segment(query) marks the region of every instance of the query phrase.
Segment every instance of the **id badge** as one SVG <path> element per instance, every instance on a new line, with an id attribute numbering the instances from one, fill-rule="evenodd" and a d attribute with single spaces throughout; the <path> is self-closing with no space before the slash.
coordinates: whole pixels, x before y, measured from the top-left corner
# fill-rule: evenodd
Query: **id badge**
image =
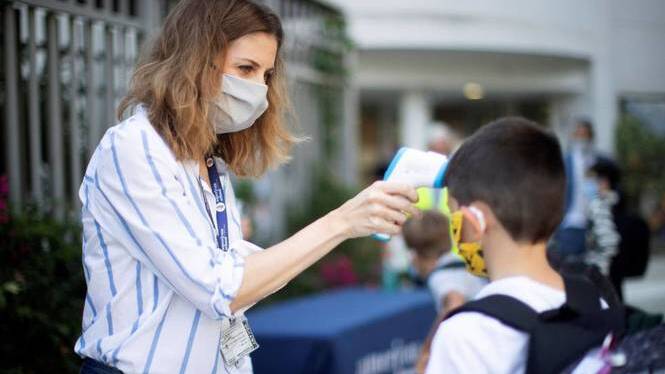
<path id="1" fill-rule="evenodd" d="M 244 357 L 248 356 L 252 352 L 256 350 L 259 346 L 256 341 L 247 319 L 244 317 L 230 321 L 230 326 L 222 331 L 220 338 L 220 350 L 225 363 L 227 367 L 232 367 L 238 365 Z"/>

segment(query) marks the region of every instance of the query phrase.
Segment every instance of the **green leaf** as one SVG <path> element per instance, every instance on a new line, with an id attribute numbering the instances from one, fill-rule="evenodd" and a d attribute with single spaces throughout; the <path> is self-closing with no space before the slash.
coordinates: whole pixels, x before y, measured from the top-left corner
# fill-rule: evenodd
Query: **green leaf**
<path id="1" fill-rule="evenodd" d="M 2 287 L 3 290 L 8 292 L 9 293 L 16 295 L 21 292 L 21 287 L 17 282 L 13 281 L 8 281 L 10 282 L 5 282 Z"/>

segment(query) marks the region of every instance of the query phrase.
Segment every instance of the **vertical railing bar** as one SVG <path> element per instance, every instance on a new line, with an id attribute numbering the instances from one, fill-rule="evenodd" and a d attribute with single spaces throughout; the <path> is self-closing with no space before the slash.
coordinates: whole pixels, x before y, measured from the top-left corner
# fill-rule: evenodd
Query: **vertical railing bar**
<path id="1" fill-rule="evenodd" d="M 29 163 L 30 167 L 32 196 L 36 205 L 37 209 L 43 209 L 43 205 L 42 172 L 42 147 L 41 108 L 39 102 L 40 98 L 39 81 L 39 74 L 37 70 L 37 15 L 34 7 L 29 7 L 28 10 L 28 42 L 29 64 L 28 101 L 29 133 L 30 158 Z"/>
<path id="2" fill-rule="evenodd" d="M 130 17 L 129 4 L 129 0 L 120 0 L 120 4 L 119 11 L 120 15 L 124 17 Z"/>
<path id="3" fill-rule="evenodd" d="M 62 125 L 60 91 L 58 36 L 58 22 L 56 13 L 50 12 L 47 17 L 48 31 L 47 35 L 48 39 L 48 56 L 47 60 L 48 68 L 48 119 L 49 129 L 48 133 L 49 155 L 49 165 L 51 180 L 51 193 L 53 210 L 54 216 L 58 219 L 64 218 L 63 202 L 65 196 L 64 187 L 64 158 L 62 140 Z"/>
<path id="4" fill-rule="evenodd" d="M 127 89 L 127 78 L 128 74 L 127 72 L 128 66 L 126 57 L 126 53 L 127 43 L 126 44 L 127 33 L 125 27 L 120 26 L 116 29 L 119 35 L 118 40 L 118 66 L 120 67 L 119 72 L 120 90 L 119 94 L 123 96 Z"/>
<path id="5" fill-rule="evenodd" d="M 106 92 L 105 98 L 106 106 L 106 117 L 104 126 L 107 127 L 114 123 L 115 94 L 114 63 L 114 33 L 113 26 L 106 24 L 105 27 L 106 41 L 105 45 L 106 63 L 106 80 L 105 78 Z"/>
<path id="6" fill-rule="evenodd" d="M 81 134 L 78 113 L 79 83 L 77 64 L 78 56 L 79 52 L 77 44 L 77 21 L 76 17 L 72 16 L 70 22 L 70 67 L 71 71 L 70 92 L 70 105 L 69 109 L 70 113 L 69 123 L 70 147 L 70 198 L 73 206 L 78 210 L 80 207 L 77 191 L 82 178 L 81 173 Z"/>
<path id="7" fill-rule="evenodd" d="M 4 8 L 4 23 L 5 73 L 6 91 L 7 95 L 5 105 L 7 143 L 6 148 L 7 165 L 9 184 L 9 200 L 15 210 L 19 208 L 21 202 L 22 180 L 20 152 L 20 144 L 18 90 L 18 70 L 17 35 L 16 12 L 11 3 L 7 3 Z"/>
<path id="8" fill-rule="evenodd" d="M 94 57 L 93 43 L 94 33 L 93 22 L 90 18 L 84 21 L 84 39 L 85 59 L 86 81 L 86 117 L 88 132 L 87 147 L 87 159 L 91 156 L 98 140 L 98 125 L 99 117 L 97 108 L 97 84 L 94 72 L 95 56 Z"/>

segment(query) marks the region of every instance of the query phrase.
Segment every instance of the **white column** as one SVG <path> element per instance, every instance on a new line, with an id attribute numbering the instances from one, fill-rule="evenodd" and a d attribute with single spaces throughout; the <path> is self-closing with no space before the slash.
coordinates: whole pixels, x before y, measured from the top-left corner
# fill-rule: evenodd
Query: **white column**
<path id="1" fill-rule="evenodd" d="M 427 143 L 427 126 L 431 121 L 431 107 L 427 96 L 424 92 L 418 91 L 407 91 L 401 97 L 399 103 L 399 122 L 400 140 L 402 145 L 419 149 L 425 150 Z"/>
<path id="2" fill-rule="evenodd" d="M 598 19 L 602 19 L 597 35 L 598 41 L 596 50 L 592 59 L 591 72 L 591 92 L 594 130 L 596 135 L 595 142 L 596 146 L 602 151 L 610 154 L 614 154 L 614 142 L 618 108 L 612 64 L 611 43 L 611 16 L 610 6 L 602 7 L 604 15 Z"/>
<path id="3" fill-rule="evenodd" d="M 151 0 L 147 1 L 139 1 L 139 14 L 141 15 L 141 19 L 146 28 L 147 33 L 148 34 L 144 36 L 150 36 L 151 33 L 155 32 L 161 23 L 162 6 L 164 2 L 156 0 Z"/>

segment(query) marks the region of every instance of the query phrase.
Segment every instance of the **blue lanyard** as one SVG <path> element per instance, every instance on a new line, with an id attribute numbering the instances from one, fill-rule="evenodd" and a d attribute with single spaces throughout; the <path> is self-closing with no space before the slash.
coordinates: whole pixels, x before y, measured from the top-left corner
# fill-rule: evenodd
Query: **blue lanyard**
<path id="1" fill-rule="evenodd" d="M 215 197 L 216 204 L 215 207 L 215 212 L 217 220 L 217 240 L 219 248 L 226 252 L 229 248 L 228 226 L 227 213 L 227 209 L 224 192 L 217 169 L 216 168 L 214 160 L 211 156 L 206 159 L 207 169 L 212 191 Z M 210 213 L 210 208 L 204 195 L 203 199 L 207 209 Z"/>

